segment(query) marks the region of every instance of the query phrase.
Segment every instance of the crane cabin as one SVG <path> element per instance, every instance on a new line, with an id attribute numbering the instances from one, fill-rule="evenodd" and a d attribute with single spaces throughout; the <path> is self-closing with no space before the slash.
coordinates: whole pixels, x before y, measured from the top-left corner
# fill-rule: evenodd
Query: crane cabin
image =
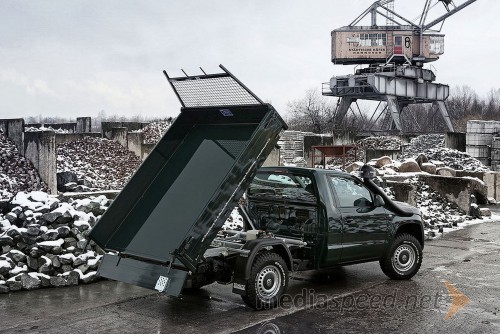
<path id="1" fill-rule="evenodd" d="M 410 63 L 414 65 L 418 62 L 423 63 L 435 61 L 444 53 L 444 34 L 434 33 L 429 33 L 421 34 L 410 26 L 383 26 L 379 27 L 359 26 L 346 26 L 332 31 L 331 35 L 332 39 L 332 62 L 335 64 L 347 65 L 366 64 L 375 64 L 394 63 L 399 64 Z"/>

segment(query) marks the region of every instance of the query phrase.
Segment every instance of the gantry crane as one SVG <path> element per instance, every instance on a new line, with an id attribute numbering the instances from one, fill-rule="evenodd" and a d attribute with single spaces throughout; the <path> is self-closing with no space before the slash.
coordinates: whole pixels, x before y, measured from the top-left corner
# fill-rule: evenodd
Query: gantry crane
<path id="1" fill-rule="evenodd" d="M 354 65 L 368 65 L 368 67 L 356 69 L 354 75 L 335 76 L 331 78 L 329 83 L 323 84 L 323 95 L 339 97 L 336 113 L 337 122 L 341 122 L 350 110 L 353 103 L 357 104 L 357 99 L 380 101 L 367 125 L 371 129 L 382 115 L 389 116 L 386 130 L 402 131 L 400 116 L 403 109 L 410 104 L 431 103 L 435 109 L 439 110 L 449 131 L 454 131 L 445 103 L 449 95 L 449 85 L 435 83 L 435 74 L 429 69 L 424 69 L 423 65 L 437 60 L 444 52 L 444 34 L 440 33 L 443 24 L 446 19 L 477 0 L 469 0 L 457 5 L 454 0 L 426 0 L 423 9 L 415 23 L 394 11 L 394 0 L 383 0 L 375 2 L 347 26 L 332 31 L 332 60 L 333 64 Z M 447 12 L 427 23 L 429 12 L 441 2 Z M 371 25 L 366 27 L 358 24 L 369 15 L 371 16 Z M 378 25 L 379 16 L 386 18 L 386 25 Z M 379 113 L 379 107 L 385 102 L 384 106 Z"/>

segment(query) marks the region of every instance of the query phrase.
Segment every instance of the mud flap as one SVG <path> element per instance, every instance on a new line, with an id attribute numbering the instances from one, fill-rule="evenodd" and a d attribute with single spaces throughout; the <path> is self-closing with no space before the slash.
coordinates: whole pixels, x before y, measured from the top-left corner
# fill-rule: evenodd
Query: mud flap
<path id="1" fill-rule="evenodd" d="M 176 297 L 180 295 L 187 275 L 187 271 L 181 270 L 160 265 L 129 258 L 121 258 L 115 255 L 105 254 L 98 270 L 98 276 L 120 281 L 131 284 L 150 289 L 154 289 L 158 291 L 166 293 L 168 295 Z"/>

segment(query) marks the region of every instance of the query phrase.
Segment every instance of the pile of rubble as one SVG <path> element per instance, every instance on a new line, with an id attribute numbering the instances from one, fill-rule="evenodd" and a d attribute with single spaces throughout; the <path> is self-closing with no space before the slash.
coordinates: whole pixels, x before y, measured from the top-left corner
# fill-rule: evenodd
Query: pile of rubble
<path id="1" fill-rule="evenodd" d="M 416 179 L 412 179 L 410 182 L 416 186 L 416 206 L 421 210 L 426 230 L 426 234 L 430 237 L 434 237 L 439 230 L 444 227 L 448 228 L 457 227 L 459 223 L 462 223 L 466 220 L 472 218 L 461 211 L 456 204 L 449 202 L 438 193 L 432 190 L 430 186 Z"/>
<path id="2" fill-rule="evenodd" d="M 18 150 L 14 142 L 5 135 L 1 129 L 0 132 L 0 199 L 10 199 L 19 191 L 28 191 L 41 190 L 46 191 L 47 188 L 44 182 L 41 180 L 37 171 L 29 160 L 19 154 Z"/>
<path id="3" fill-rule="evenodd" d="M 369 137 L 358 141 L 354 144 L 355 150 L 353 149 L 348 151 L 345 158 L 340 157 L 336 157 L 332 158 L 327 161 L 327 169 L 343 169 L 343 164 L 345 161 L 345 167 L 357 161 L 365 161 L 366 153 L 367 150 L 399 150 L 401 146 L 401 141 L 399 138 L 392 136 L 381 136 L 379 137 Z"/>
<path id="4" fill-rule="evenodd" d="M 472 157 L 467 153 L 444 147 L 444 135 L 436 134 L 430 134 L 426 135 L 423 135 L 413 138 L 408 145 L 403 146 L 401 157 L 402 159 L 411 158 L 417 158 L 418 156 L 423 154 L 428 160 L 435 161 L 439 161 L 443 163 L 447 166 L 456 170 L 460 170 L 480 172 L 489 171 L 490 169 L 482 164 L 480 161 Z"/>
<path id="5" fill-rule="evenodd" d="M 0 293 L 6 293 L 12 291 L 37 289 L 43 287 L 55 287 L 68 286 L 91 282 L 97 279 L 96 271 L 103 253 L 93 242 L 88 243 L 85 238 L 98 219 L 107 208 L 109 201 L 105 196 L 65 202 L 61 202 L 56 198 L 44 192 L 37 191 L 28 193 L 20 192 L 9 203 L 10 210 L 6 213 L 0 215 Z"/>
<path id="6" fill-rule="evenodd" d="M 144 141 L 145 144 L 156 144 L 163 136 L 167 130 L 168 130 L 172 123 L 172 119 L 162 121 L 156 121 L 149 123 L 146 127 L 142 129 Z"/>
<path id="7" fill-rule="evenodd" d="M 443 162 L 447 166 L 456 170 L 461 170 L 479 172 L 486 172 L 491 170 L 487 167 L 480 161 L 472 157 L 467 153 L 452 149 L 444 148 L 431 148 L 425 152 L 425 154 L 429 160 L 435 160 Z"/>
<path id="8" fill-rule="evenodd" d="M 438 134 L 429 134 L 425 135 L 421 135 L 411 139 L 409 144 L 402 146 L 402 150 L 401 159 L 414 158 L 423 153 L 425 154 L 429 149 L 433 148 L 437 149 L 444 148 L 444 142 L 445 140 L 444 135 Z"/>
<path id="9" fill-rule="evenodd" d="M 140 159 L 117 142 L 103 138 L 86 137 L 82 140 L 64 143 L 57 146 L 57 156 L 58 190 L 63 191 L 111 190 L 118 190 L 122 188 L 141 163 Z"/>

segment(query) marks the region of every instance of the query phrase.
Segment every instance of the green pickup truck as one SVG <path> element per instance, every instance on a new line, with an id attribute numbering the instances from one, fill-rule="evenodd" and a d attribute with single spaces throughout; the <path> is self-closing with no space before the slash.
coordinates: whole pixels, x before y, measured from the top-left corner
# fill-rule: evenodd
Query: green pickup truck
<path id="1" fill-rule="evenodd" d="M 248 190 L 246 205 L 240 208 L 243 214 L 251 224 L 250 228 L 261 231 L 263 247 L 258 247 L 259 241 L 253 242 L 261 251 L 255 252 L 252 247 L 242 247 L 252 250 L 253 259 L 245 261 L 244 275 L 235 275 L 233 292 L 240 293 L 248 304 L 256 308 L 273 306 L 287 286 L 289 271 L 310 270 L 379 260 L 382 271 L 392 279 L 408 279 L 415 275 L 420 268 L 424 243 L 423 223 L 419 210 L 406 204 L 392 201 L 371 179 L 370 167 L 365 166 L 363 179 L 341 171 L 287 167 L 268 167 L 259 169 Z M 277 245 L 270 249 L 265 247 L 272 239 L 283 240 L 285 245 Z M 305 244 L 293 244 L 290 240 L 300 240 Z"/>
<path id="2" fill-rule="evenodd" d="M 288 127 L 271 105 L 264 103 L 221 65 L 223 73 L 171 78 L 164 72 L 183 106 L 180 114 L 89 234 L 89 238 L 106 251 L 98 271 L 101 276 L 152 289 L 177 297 L 185 289 L 195 289 L 214 282 L 231 283 L 235 293 L 240 294 L 245 302 L 254 309 L 274 308 L 287 288 L 290 272 L 380 260 L 382 270 L 392 279 L 410 279 L 420 268 L 424 241 L 421 215 L 417 209 L 391 200 L 372 182 L 373 171 L 366 165 L 359 177 L 337 171 L 287 167 L 259 168 L 276 145 L 280 134 Z M 223 229 L 224 224 L 236 206 L 244 218 L 243 230 Z"/>

